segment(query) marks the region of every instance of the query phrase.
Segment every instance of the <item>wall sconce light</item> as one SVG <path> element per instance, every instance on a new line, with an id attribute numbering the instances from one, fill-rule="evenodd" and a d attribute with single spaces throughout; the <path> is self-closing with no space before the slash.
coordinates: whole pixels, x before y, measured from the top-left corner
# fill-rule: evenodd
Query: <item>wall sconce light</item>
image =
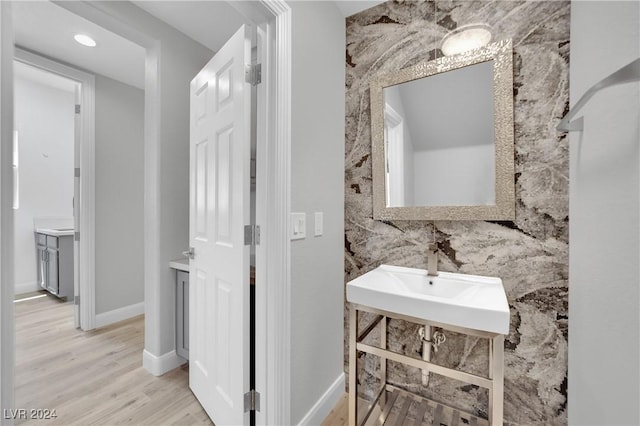
<path id="1" fill-rule="evenodd" d="M 441 49 L 444 55 L 449 56 L 457 54 L 484 46 L 490 42 L 492 37 L 490 25 L 479 23 L 475 23 L 461 26 L 445 35 L 442 41 Z"/>

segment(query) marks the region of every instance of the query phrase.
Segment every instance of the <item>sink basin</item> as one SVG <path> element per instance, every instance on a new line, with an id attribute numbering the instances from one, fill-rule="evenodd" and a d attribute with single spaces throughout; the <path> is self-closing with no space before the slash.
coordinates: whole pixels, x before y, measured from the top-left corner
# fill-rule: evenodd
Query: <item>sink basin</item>
<path id="1" fill-rule="evenodd" d="M 427 276 L 427 270 L 383 265 L 347 283 L 347 301 L 356 304 L 429 321 L 499 334 L 508 334 L 510 315 L 505 292 L 500 278 L 442 272 L 436 277 Z"/>

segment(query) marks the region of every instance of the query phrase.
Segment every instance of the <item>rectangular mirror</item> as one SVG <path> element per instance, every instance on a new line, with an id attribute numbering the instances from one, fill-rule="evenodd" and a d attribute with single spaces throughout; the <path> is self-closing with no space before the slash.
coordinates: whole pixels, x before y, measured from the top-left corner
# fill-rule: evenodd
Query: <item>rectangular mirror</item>
<path id="1" fill-rule="evenodd" d="M 395 72 L 379 75 L 371 82 L 371 103 L 374 219 L 437 220 L 513 220 L 515 216 L 515 202 L 513 128 L 513 73 L 511 40 L 504 40 L 475 50 L 426 62 Z"/>

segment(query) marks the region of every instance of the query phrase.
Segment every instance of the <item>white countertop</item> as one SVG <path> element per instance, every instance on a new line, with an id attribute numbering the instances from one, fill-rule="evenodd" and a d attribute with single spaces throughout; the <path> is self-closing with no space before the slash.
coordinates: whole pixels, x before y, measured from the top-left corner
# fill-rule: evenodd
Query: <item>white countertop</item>
<path id="1" fill-rule="evenodd" d="M 169 263 L 170 268 L 187 272 L 189 272 L 189 260 L 185 258 L 181 258 L 179 259 L 171 260 Z"/>
<path id="2" fill-rule="evenodd" d="M 36 228 L 36 232 L 39 233 L 43 234 L 57 237 L 66 236 L 73 236 L 74 234 L 74 230 L 72 229 L 66 228 L 62 229 L 46 228 Z"/>

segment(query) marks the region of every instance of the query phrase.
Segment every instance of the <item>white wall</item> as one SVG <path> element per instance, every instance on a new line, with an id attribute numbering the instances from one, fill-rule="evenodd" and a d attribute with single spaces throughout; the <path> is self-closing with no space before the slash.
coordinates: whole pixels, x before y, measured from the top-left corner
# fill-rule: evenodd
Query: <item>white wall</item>
<path id="1" fill-rule="evenodd" d="M 291 201 L 293 211 L 307 213 L 307 238 L 291 242 L 292 331 L 291 342 L 291 421 L 293 425 L 299 423 L 328 389 L 342 375 L 343 351 L 343 252 L 344 230 L 343 216 L 344 202 L 344 67 L 345 21 L 334 4 L 330 2 L 290 2 L 292 17 L 292 179 Z M 314 238 L 314 212 L 324 212 L 324 235 Z M 344 386 L 339 386 L 335 393 L 339 396 L 344 392 Z M 321 422 L 324 413 L 316 412 Z"/>
<path id="2" fill-rule="evenodd" d="M 0 2 L 0 225 L 0 340 L 1 344 L 0 353 L 0 408 L 2 412 L 14 407 L 14 351 L 5 349 L 14 347 L 13 297 L 14 293 L 14 279 L 13 268 L 7 265 L 13 265 L 14 250 L 13 237 L 13 214 L 11 196 L 13 191 L 12 184 L 12 169 L 8 167 L 11 163 L 13 120 L 13 30 L 11 16 L 11 2 Z M 5 425 L 11 423 L 2 416 L 0 420 L 0 424 Z"/>
<path id="3" fill-rule="evenodd" d="M 414 201 L 416 206 L 439 206 L 484 205 L 495 204 L 495 149 L 493 144 L 489 145 L 478 145 L 460 146 L 452 148 L 417 151 L 414 152 L 413 165 L 415 186 Z"/>
<path id="4" fill-rule="evenodd" d="M 34 217 L 46 217 L 73 218 L 74 168 L 74 92 L 70 90 L 63 90 L 26 78 L 17 73 L 14 88 L 14 101 L 15 127 L 19 133 L 19 209 L 14 211 L 15 229 L 15 277 L 16 293 L 38 290 L 34 231 Z"/>
<path id="5" fill-rule="evenodd" d="M 163 354 L 172 351 L 175 347 L 175 337 L 171 330 L 175 323 L 175 315 L 166 315 L 174 310 L 175 300 L 174 273 L 167 266 L 170 260 L 182 257 L 181 252 L 189 248 L 189 83 L 213 55 L 213 52 L 189 39 L 180 37 L 172 33 L 163 31 L 159 36 L 161 41 L 160 64 L 160 97 L 163 101 L 161 105 L 160 143 L 158 154 L 160 163 L 157 172 L 159 183 L 157 195 L 160 221 L 158 232 L 157 275 L 157 281 L 148 283 L 157 287 L 159 302 L 155 314 L 160 325 L 160 338 L 152 353 Z"/>
<path id="6" fill-rule="evenodd" d="M 403 101 L 413 140 L 413 144 L 416 150 L 435 149 L 492 143 L 494 139 L 493 112 L 493 60 L 464 67 L 404 83 L 398 86 Z"/>
<path id="7" fill-rule="evenodd" d="M 96 221 L 95 249 L 96 287 L 96 315 L 139 303 L 144 302 L 144 275 L 143 271 L 144 253 L 143 225 L 144 131 L 144 91 L 97 74 L 95 84 L 95 155 L 96 197 L 95 201 Z"/>
<path id="8" fill-rule="evenodd" d="M 639 425 L 640 373 L 639 261 L 640 257 L 639 155 L 640 147 L 639 119 L 640 113 L 640 84 L 632 83 L 606 89 L 594 96 L 584 109 L 584 131 L 572 133 L 570 137 L 570 228 L 568 417 L 571 425 Z M 594 2 L 573 1 L 571 13 L 571 56 L 570 87 L 572 104 L 595 83 L 640 56 L 640 3 L 604 1 Z"/>

